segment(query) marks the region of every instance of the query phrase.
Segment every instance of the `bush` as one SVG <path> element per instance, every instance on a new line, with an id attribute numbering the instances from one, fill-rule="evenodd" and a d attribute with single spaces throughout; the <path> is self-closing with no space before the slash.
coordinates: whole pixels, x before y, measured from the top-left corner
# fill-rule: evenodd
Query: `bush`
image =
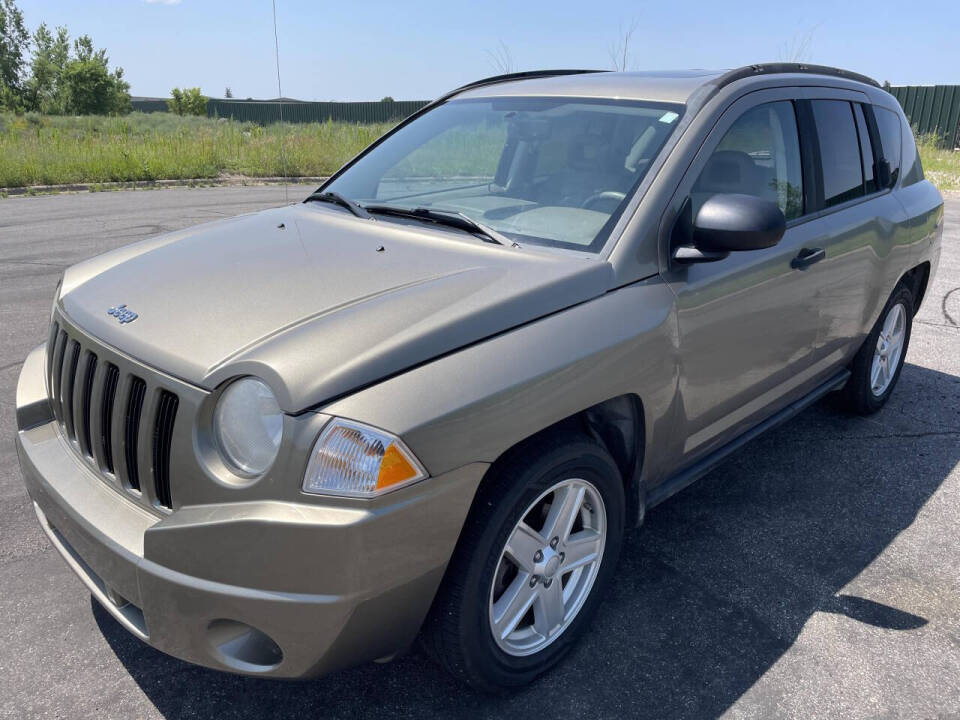
<path id="1" fill-rule="evenodd" d="M 182 89 L 178 88 L 173 88 L 171 92 L 171 99 L 167 101 L 170 111 L 178 115 L 206 116 L 207 112 L 207 104 L 208 98 L 202 94 L 200 87 Z"/>

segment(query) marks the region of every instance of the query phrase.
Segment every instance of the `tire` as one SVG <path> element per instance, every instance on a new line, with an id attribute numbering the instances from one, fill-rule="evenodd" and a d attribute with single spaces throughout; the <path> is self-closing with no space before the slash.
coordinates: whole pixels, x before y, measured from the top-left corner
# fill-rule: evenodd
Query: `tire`
<path id="1" fill-rule="evenodd" d="M 910 341 L 914 311 L 914 300 L 911 290 L 902 284 L 896 288 L 854 359 L 851 368 L 851 376 L 844 389 L 844 404 L 851 412 L 862 415 L 873 414 L 882 408 L 887 401 L 898 381 Z M 897 317 L 902 324 L 902 335 L 899 344 L 899 351 L 895 353 L 892 344 L 881 339 L 881 334 L 889 323 L 898 328 Z M 887 360 L 881 364 L 883 374 L 877 377 L 875 363 L 883 353 Z M 881 352 L 886 346 L 886 353 Z"/>
<path id="2" fill-rule="evenodd" d="M 619 469 L 605 448 L 579 433 L 535 439 L 515 449 L 491 468 L 477 495 L 420 638 L 427 653 L 455 677 L 484 692 L 499 693 L 528 683 L 559 661 L 587 627 L 615 570 L 623 537 L 625 517 L 625 496 Z M 564 508 L 575 507 L 582 496 L 584 503 L 574 518 L 568 541 L 550 545 L 551 538 L 535 537 L 517 529 L 521 519 L 539 535 Z M 566 572 L 566 553 L 572 558 L 598 557 L 594 563 Z M 543 549 L 524 562 L 526 569 L 512 560 L 506 547 L 508 540 L 515 546 L 514 553 L 525 558 L 542 545 Z M 500 625 L 500 640 L 494 637 L 495 614 L 510 606 Z M 522 620 L 504 636 L 510 620 L 522 614 Z M 529 611 L 523 615 L 523 598 L 533 596 Z M 549 621 L 563 617 L 562 626 L 552 626 Z M 546 627 L 554 627 L 554 632 L 540 633 Z M 519 599 L 512 607 L 507 596 Z M 593 554 L 584 554 L 588 544 Z M 553 536 L 561 538 L 562 528 Z"/>

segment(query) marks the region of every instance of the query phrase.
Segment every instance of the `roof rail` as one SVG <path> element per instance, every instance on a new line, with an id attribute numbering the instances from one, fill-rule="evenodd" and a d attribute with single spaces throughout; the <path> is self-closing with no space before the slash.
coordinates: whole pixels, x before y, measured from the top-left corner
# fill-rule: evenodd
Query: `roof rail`
<path id="1" fill-rule="evenodd" d="M 609 72 L 607 70 L 587 69 L 555 69 L 553 70 L 538 70 L 509 73 L 485 78 L 463 85 L 441 96 L 432 102 L 431 105 L 440 103 L 466 90 L 518 80 L 582 74 Z"/>
<path id="2" fill-rule="evenodd" d="M 843 78 L 871 85 L 880 89 L 881 85 L 875 80 L 867 76 L 834 67 L 801 63 L 764 63 L 742 67 L 728 71 L 715 80 L 717 88 L 730 84 L 738 80 L 758 75 L 795 73 L 824 75 Z"/>

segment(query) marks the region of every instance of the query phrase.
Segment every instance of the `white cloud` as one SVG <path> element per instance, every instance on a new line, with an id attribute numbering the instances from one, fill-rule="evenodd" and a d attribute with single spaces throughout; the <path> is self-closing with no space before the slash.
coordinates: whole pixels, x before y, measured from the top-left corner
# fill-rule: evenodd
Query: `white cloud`
<path id="1" fill-rule="evenodd" d="M 181 0 L 145 0 L 147 4 L 152 4 L 173 5 L 177 5 L 181 3 Z"/>

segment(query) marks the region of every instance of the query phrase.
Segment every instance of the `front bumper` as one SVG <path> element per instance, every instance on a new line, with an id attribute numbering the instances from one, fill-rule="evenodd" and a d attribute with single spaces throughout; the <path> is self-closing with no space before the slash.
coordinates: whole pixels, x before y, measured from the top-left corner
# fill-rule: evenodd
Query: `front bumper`
<path id="1" fill-rule="evenodd" d="M 412 642 L 429 608 L 486 465 L 474 464 L 390 494 L 388 503 L 373 506 L 282 502 L 248 502 L 186 506 L 169 515 L 155 515 L 122 495 L 79 459 L 45 409 L 44 350 L 40 347 L 27 358 L 18 383 L 16 444 L 24 479 L 42 527 L 57 550 L 105 609 L 133 634 L 166 653 L 197 664 L 233 672 L 280 677 L 310 677 L 365 661 L 391 656 Z"/>

